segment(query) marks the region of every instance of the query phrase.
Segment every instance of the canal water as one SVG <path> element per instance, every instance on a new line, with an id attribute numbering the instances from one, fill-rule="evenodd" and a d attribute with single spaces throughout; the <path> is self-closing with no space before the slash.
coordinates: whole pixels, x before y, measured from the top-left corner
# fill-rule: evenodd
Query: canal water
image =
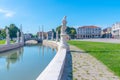
<path id="1" fill-rule="evenodd" d="M 0 53 L 0 80 L 36 80 L 36 79 L 39 75 L 45 68 L 48 65 L 55 55 L 56 54 L 56 50 L 49 47 L 41 46 L 43 45 L 33 45 L 31 46 L 25 46 L 17 49 L 2 53 Z"/>

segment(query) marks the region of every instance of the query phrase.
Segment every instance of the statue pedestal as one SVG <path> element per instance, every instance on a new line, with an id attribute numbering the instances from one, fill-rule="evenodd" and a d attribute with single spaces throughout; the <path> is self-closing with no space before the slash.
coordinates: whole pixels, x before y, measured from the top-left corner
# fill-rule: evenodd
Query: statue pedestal
<path id="1" fill-rule="evenodd" d="M 10 39 L 8 37 L 6 40 L 6 45 L 9 45 L 10 43 Z"/>
<path id="2" fill-rule="evenodd" d="M 61 34 L 60 47 L 67 49 L 67 51 L 71 50 L 69 48 L 69 46 L 66 41 L 67 35 L 65 34 Z"/>

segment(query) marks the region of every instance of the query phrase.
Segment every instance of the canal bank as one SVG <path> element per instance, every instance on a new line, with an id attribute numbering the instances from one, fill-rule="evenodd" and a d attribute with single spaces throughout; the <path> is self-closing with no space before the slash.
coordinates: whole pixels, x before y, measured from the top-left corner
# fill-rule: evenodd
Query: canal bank
<path id="1" fill-rule="evenodd" d="M 59 48 L 60 44 L 61 43 L 54 41 L 50 41 L 45 40 L 43 41 L 43 45 L 45 45 L 50 46 L 56 48 L 56 46 L 58 50 L 55 56 L 52 60 L 44 70 L 38 77 L 36 80 L 61 80 L 61 76 L 62 76 L 65 64 L 66 59 L 67 49 L 60 47 Z"/>
<path id="2" fill-rule="evenodd" d="M 6 45 L 0 45 L 0 52 L 3 52 L 11 50 L 17 48 L 24 46 L 24 43 L 20 42 L 22 43 L 17 43 Z"/>

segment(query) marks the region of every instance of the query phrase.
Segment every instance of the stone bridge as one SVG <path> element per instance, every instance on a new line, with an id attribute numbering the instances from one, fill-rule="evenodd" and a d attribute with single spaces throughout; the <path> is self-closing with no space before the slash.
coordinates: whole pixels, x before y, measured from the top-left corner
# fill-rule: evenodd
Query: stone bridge
<path id="1" fill-rule="evenodd" d="M 24 42 L 31 40 L 34 40 L 38 42 L 38 43 L 42 43 L 43 40 L 42 39 L 34 38 L 30 38 L 28 39 L 24 39 Z"/>

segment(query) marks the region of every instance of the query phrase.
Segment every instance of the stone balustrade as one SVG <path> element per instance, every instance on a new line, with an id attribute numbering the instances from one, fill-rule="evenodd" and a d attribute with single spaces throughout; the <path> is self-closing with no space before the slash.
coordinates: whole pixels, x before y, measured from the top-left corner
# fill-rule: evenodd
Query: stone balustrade
<path id="1" fill-rule="evenodd" d="M 60 45 L 59 42 L 51 41 L 45 41 L 44 39 L 43 44 L 43 45 L 52 46 L 55 48 L 57 47 L 58 49 L 58 50 L 55 56 L 45 69 L 38 77 L 36 80 L 60 80 L 63 73 L 64 66 L 66 58 L 67 50 L 68 49 L 58 47 Z"/>

